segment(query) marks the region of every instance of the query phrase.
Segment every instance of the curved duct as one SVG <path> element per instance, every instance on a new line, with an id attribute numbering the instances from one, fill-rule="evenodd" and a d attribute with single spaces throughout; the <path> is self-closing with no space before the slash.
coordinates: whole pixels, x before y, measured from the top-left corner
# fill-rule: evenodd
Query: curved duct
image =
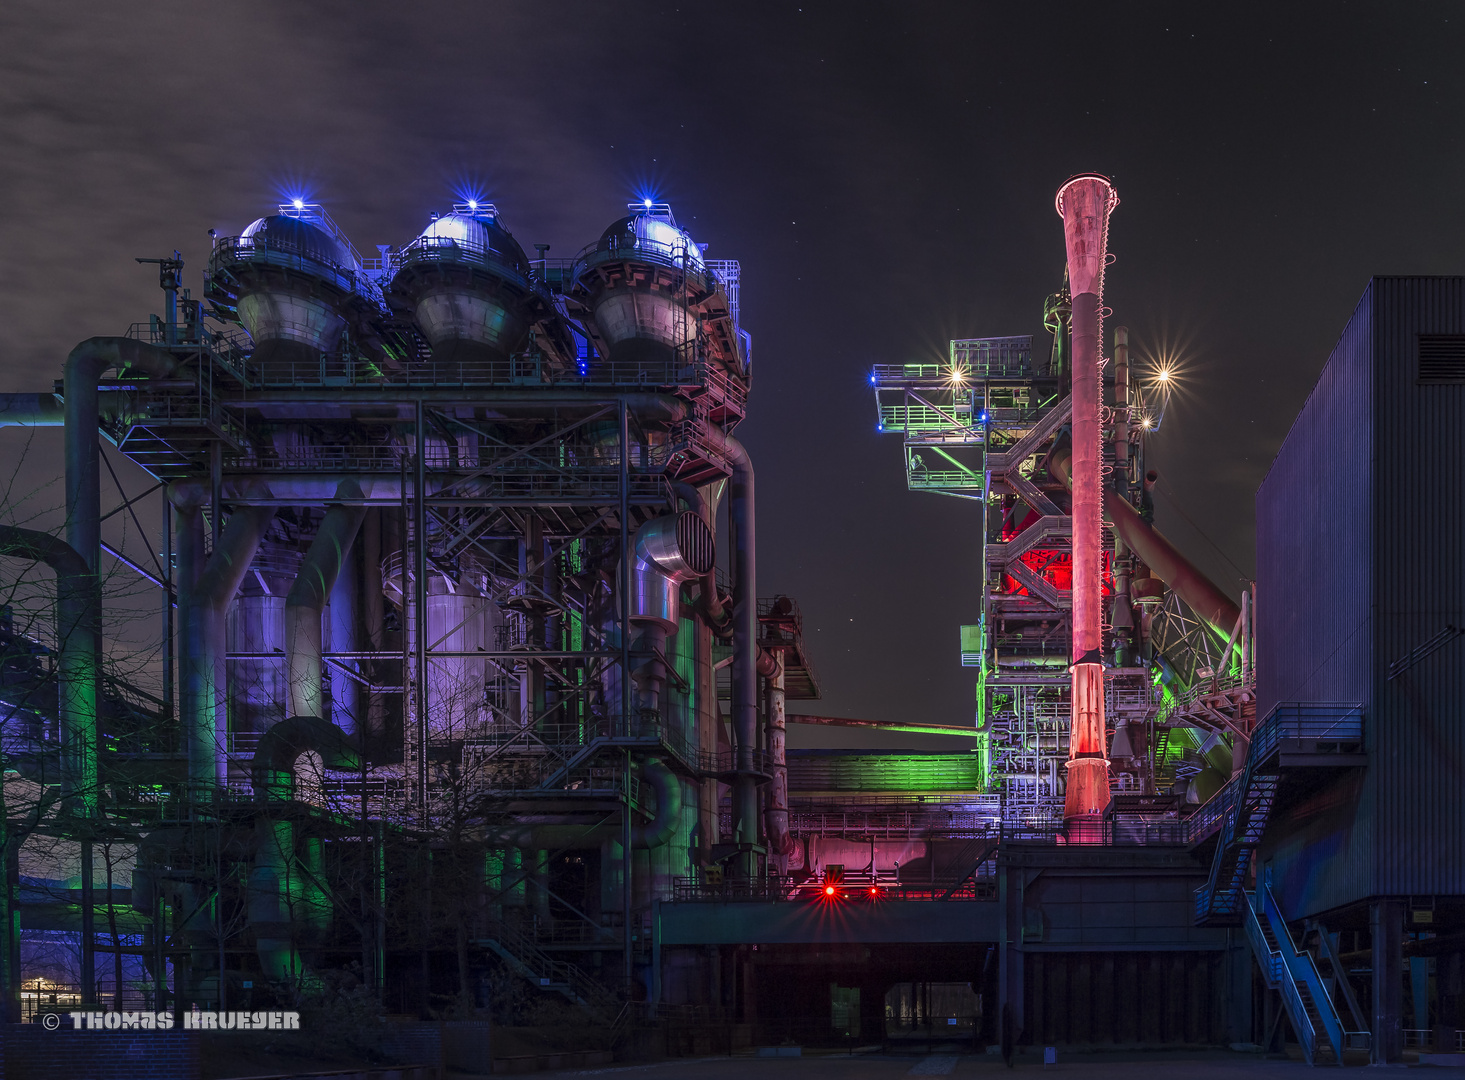
<path id="1" fill-rule="evenodd" d="M 95 572 L 100 553 L 100 464 L 97 437 L 99 422 L 99 392 L 97 383 L 102 373 L 111 368 L 136 369 L 151 378 L 163 378 L 175 372 L 178 362 L 167 350 L 129 338 L 117 337 L 93 337 L 77 345 L 68 356 L 64 366 L 64 404 L 66 492 L 68 541 Z"/>
<path id="2" fill-rule="evenodd" d="M 288 594 L 285 605 L 287 662 L 289 695 L 288 717 L 315 717 L 325 715 L 322 673 L 322 618 L 324 606 L 338 579 L 366 513 L 366 507 L 358 503 L 354 505 L 334 505 L 329 507 Z M 337 487 L 336 498 L 343 499 L 364 499 L 360 484 L 344 479 Z"/>
<path id="3" fill-rule="evenodd" d="M 698 607 L 706 617 L 709 626 L 716 632 L 726 629 L 730 630 L 729 618 L 717 588 L 714 566 L 699 578 L 700 593 Z M 701 488 L 686 482 L 678 482 L 672 486 L 678 495 L 688 504 L 689 508 L 705 521 L 711 529 L 715 524 L 715 513 L 711 513 L 709 500 Z"/>
<path id="4" fill-rule="evenodd" d="M 360 768 L 360 758 L 349 737 L 333 724 L 317 716 L 294 716 L 273 725 L 260 739 L 251 762 L 251 780 L 257 800 L 266 803 L 288 802 L 295 797 L 294 763 L 303 753 L 313 752 L 320 756 L 324 767 L 337 770 L 354 770 Z"/>
<path id="5" fill-rule="evenodd" d="M 1224 639 L 1228 638 L 1239 616 L 1239 608 L 1157 530 L 1142 518 L 1129 502 L 1112 488 L 1104 491 L 1104 506 L 1120 538 L 1149 568 L 1152 574 L 1163 581 L 1201 618 Z M 1048 471 L 1066 487 L 1071 485 L 1070 473 L 1071 447 L 1063 446 L 1054 449 L 1047 463 Z"/>
<path id="6" fill-rule="evenodd" d="M 734 578 L 732 708 L 737 774 L 734 803 L 737 843 L 756 844 L 758 837 L 757 783 L 752 764 L 757 735 L 758 621 L 757 616 L 755 478 L 748 452 L 736 438 L 709 424 L 704 433 L 712 447 L 723 454 L 733 470 L 729 491 L 729 517 L 734 537 Z"/>
<path id="7" fill-rule="evenodd" d="M 631 620 L 659 624 L 667 633 L 676 632 L 680 615 L 679 590 L 683 582 L 711 574 L 715 565 L 715 543 L 712 530 L 699 514 L 690 510 L 654 519 L 644 524 L 635 536 L 631 589 Z"/>
<path id="8" fill-rule="evenodd" d="M 84 814 L 95 808 L 97 797 L 97 717 L 99 688 L 100 606 L 95 583 L 86 561 L 69 544 L 47 533 L 0 524 L 0 555 L 44 562 L 56 573 L 56 633 L 59 655 L 59 700 L 63 757 L 61 781 L 62 797 Z"/>
<path id="9" fill-rule="evenodd" d="M 251 777 L 256 798 L 268 808 L 256 819 L 255 858 L 249 877 L 248 923 L 255 929 L 257 951 L 264 972 L 274 980 L 297 978 L 302 968 L 291 923 L 297 921 L 312 932 L 328 929 L 331 916 L 330 901 L 321 884 L 324 869 L 320 839 L 306 836 L 297 858 L 294 822 L 268 813 L 269 806 L 290 802 L 295 794 L 294 764 L 303 753 L 316 752 L 326 768 L 345 770 L 360 769 L 360 758 L 342 730 L 316 716 L 293 716 L 272 726 L 259 742 L 251 763 Z"/>
<path id="10" fill-rule="evenodd" d="M 227 782 L 227 757 L 219 720 L 225 713 L 225 658 L 227 654 L 227 611 L 275 513 L 274 507 L 244 506 L 232 513 L 207 564 L 202 559 L 203 537 L 200 494 L 196 485 L 173 484 L 168 492 L 177 512 L 179 681 L 180 712 L 187 750 L 189 784 L 200 794 Z"/>

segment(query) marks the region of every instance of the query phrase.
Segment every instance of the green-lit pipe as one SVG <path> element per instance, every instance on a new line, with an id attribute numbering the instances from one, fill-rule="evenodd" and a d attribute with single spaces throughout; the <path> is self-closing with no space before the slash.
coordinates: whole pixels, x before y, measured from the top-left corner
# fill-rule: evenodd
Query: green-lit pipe
<path id="1" fill-rule="evenodd" d="M 250 873 L 248 920 L 254 930 L 261 967 L 271 979 L 293 979 L 303 970 L 292 934 L 293 922 L 317 937 L 329 928 L 332 910 L 326 887 L 322 842 L 316 837 L 304 837 L 297 860 L 294 824 L 269 810 L 271 806 L 291 802 L 295 793 L 294 763 L 305 751 L 317 752 L 326 768 L 349 770 L 360 768 L 359 756 L 343 732 L 323 719 L 311 716 L 289 718 L 272 725 L 260 740 L 252 761 L 251 774 L 255 795 L 265 808 L 257 819 L 255 861 Z"/>

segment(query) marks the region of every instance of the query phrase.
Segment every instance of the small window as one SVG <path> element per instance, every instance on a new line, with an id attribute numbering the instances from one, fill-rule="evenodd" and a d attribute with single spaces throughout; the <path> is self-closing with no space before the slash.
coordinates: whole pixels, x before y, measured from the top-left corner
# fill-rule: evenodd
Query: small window
<path id="1" fill-rule="evenodd" d="M 1420 335 L 1418 339 L 1418 383 L 1423 384 L 1465 384 L 1465 335 Z"/>

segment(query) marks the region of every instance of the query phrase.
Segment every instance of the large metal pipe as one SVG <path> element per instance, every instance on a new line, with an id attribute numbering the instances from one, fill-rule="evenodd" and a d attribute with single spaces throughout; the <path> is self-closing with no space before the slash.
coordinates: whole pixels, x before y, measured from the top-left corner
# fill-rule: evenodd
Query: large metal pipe
<path id="1" fill-rule="evenodd" d="M 789 830 L 788 777 L 786 758 L 786 703 L 784 659 L 781 655 L 776 658 L 774 672 L 766 678 L 766 707 L 768 747 L 772 780 L 767 790 L 768 805 L 765 815 L 765 827 L 770 855 L 789 856 L 795 848 Z"/>
<path id="2" fill-rule="evenodd" d="M 84 559 L 66 542 L 43 532 L 0 524 L 0 555 L 44 562 L 56 573 L 56 609 L 55 628 L 59 657 L 59 706 L 62 752 L 60 783 L 64 806 L 79 816 L 90 816 L 97 803 L 97 771 L 96 750 L 99 683 L 100 624 L 95 581 Z"/>
<path id="3" fill-rule="evenodd" d="M 152 378 L 171 376 L 178 363 L 169 351 L 130 338 L 114 337 L 94 337 L 75 346 L 64 364 L 64 402 L 67 539 L 95 573 L 100 559 L 100 468 L 98 439 L 99 407 L 98 379 L 109 367 L 135 369 Z"/>
<path id="4" fill-rule="evenodd" d="M 716 566 L 700 580 L 701 594 L 692 628 L 696 636 L 693 703 L 697 749 L 714 755 L 718 749 L 718 733 L 722 726 L 713 665 L 713 627 L 727 618 L 722 606 L 716 599 Z M 704 864 L 710 861 L 712 846 L 719 842 L 718 781 L 705 777 L 698 786 L 698 860 Z M 720 489 L 712 486 L 703 488 L 688 484 L 677 484 L 674 489 L 686 502 L 688 508 L 699 516 L 710 529 L 716 529 L 715 501 Z"/>
<path id="5" fill-rule="evenodd" d="M 101 550 L 100 527 L 100 451 L 98 443 L 99 401 L 98 379 L 109 367 L 135 369 L 147 377 L 160 378 L 172 374 L 178 364 L 170 352 L 133 339 L 118 337 L 95 337 L 78 344 L 66 358 L 63 373 L 64 448 L 66 501 L 66 538 L 71 548 L 83 559 L 92 578 L 88 593 L 94 598 L 95 622 L 100 623 L 101 594 L 98 573 Z M 82 940 L 82 995 L 84 1001 L 94 1001 L 92 848 L 90 836 L 83 836 L 80 845 Z M 77 781 L 84 787 L 95 789 L 95 753 L 83 764 L 88 773 Z M 89 814 L 96 808 L 94 795 L 91 801 L 83 800 L 79 809 Z M 38 419 L 44 419 L 49 407 L 37 399 Z M 90 692 L 95 703 L 96 688 Z"/>
<path id="6" fill-rule="evenodd" d="M 180 713 L 187 750 L 189 785 L 200 798 L 208 798 L 215 787 L 227 783 L 226 730 L 221 730 L 220 717 L 226 717 L 226 613 L 275 513 L 274 507 L 239 507 L 232 513 L 211 557 L 202 565 L 202 529 L 199 484 L 170 484 L 169 495 L 177 512 L 179 628 L 179 689 Z"/>
<path id="7" fill-rule="evenodd" d="M 733 470 L 730 486 L 729 518 L 733 531 L 735 588 L 733 618 L 734 647 L 732 677 L 732 718 L 735 743 L 737 776 L 734 791 L 734 813 L 737 844 L 754 845 L 758 838 L 758 804 L 754 757 L 757 738 L 758 674 L 755 491 L 754 473 L 748 453 L 738 440 L 714 427 L 706 429 L 713 447 L 725 456 Z"/>
<path id="8" fill-rule="evenodd" d="M 1073 451 L 1072 547 L 1073 551 L 1070 749 L 1064 815 L 1071 840 L 1087 840 L 1109 802 L 1102 654 L 1102 520 L 1101 441 L 1102 437 L 1100 345 L 1102 295 L 1109 215 L 1119 199 L 1107 177 L 1085 173 L 1068 180 L 1057 193 L 1056 208 L 1063 221 L 1072 305 L 1072 436 Z"/>
<path id="9" fill-rule="evenodd" d="M 1111 490 L 1104 492 L 1104 506 L 1117 534 L 1137 557 L 1223 639 L 1229 637 L 1239 615 L 1239 607 L 1188 560 L 1157 530 L 1145 521 L 1129 502 Z M 1071 453 L 1068 447 L 1060 447 L 1049 457 L 1048 470 L 1055 478 L 1067 486 L 1071 486 L 1070 467 Z"/>
<path id="10" fill-rule="evenodd" d="M 288 684 L 288 717 L 325 717 L 322 671 L 322 614 L 365 516 L 365 505 L 332 505 L 328 509 L 288 594 L 285 607 Z M 360 498 L 362 488 L 354 480 L 340 482 L 336 495 L 343 500 Z"/>
<path id="11" fill-rule="evenodd" d="M 543 407 L 601 405 L 624 401 L 631 416 L 641 422 L 672 423 L 685 419 L 689 410 L 689 402 L 671 395 L 643 393 L 613 395 L 592 390 L 545 389 L 517 387 L 495 387 L 492 396 L 495 406 L 517 407 L 522 406 Z M 414 402 L 462 403 L 464 395 L 460 389 L 411 390 L 382 387 L 380 395 L 356 391 L 350 394 L 351 407 L 403 406 L 410 409 Z M 328 404 L 339 407 L 342 403 L 340 394 L 327 389 L 303 389 L 299 390 L 271 390 L 270 401 L 273 409 L 291 405 Z M 249 409 L 258 403 L 253 395 L 223 398 L 222 405 Z M 302 419 L 309 419 L 314 413 L 302 413 Z"/>

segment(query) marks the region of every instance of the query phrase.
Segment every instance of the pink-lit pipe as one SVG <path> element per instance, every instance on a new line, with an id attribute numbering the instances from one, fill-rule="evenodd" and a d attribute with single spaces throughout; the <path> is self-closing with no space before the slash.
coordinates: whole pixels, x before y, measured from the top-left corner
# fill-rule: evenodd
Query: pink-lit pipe
<path id="1" fill-rule="evenodd" d="M 1070 749 L 1064 815 L 1070 842 L 1097 839 L 1101 817 L 1109 801 L 1108 762 L 1106 758 L 1102 653 L 1102 512 L 1101 443 L 1102 435 L 1100 347 L 1102 294 L 1109 215 L 1119 200 L 1109 179 L 1097 174 L 1082 174 L 1069 179 L 1057 193 L 1056 206 L 1064 225 L 1072 309 L 1072 546 L 1073 550 L 1071 708 Z"/>

